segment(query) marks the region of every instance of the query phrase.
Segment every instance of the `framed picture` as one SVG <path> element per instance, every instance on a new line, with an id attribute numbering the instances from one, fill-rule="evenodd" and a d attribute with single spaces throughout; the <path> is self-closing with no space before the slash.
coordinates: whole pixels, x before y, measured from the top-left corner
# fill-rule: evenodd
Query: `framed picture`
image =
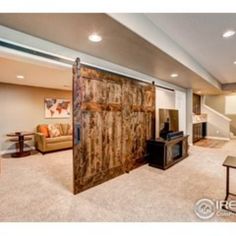
<path id="1" fill-rule="evenodd" d="M 44 102 L 45 112 L 45 118 L 70 118 L 71 114 L 71 101 L 68 99 L 63 99 L 49 98 L 45 98 Z"/>

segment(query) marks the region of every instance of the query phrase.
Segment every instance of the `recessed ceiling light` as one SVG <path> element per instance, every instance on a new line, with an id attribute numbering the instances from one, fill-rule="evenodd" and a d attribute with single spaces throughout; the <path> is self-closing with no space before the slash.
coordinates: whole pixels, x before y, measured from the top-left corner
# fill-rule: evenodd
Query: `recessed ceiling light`
<path id="1" fill-rule="evenodd" d="M 173 78 L 178 77 L 178 74 L 176 73 L 172 73 L 171 76 Z"/>
<path id="2" fill-rule="evenodd" d="M 232 62 L 236 65 L 236 61 Z"/>
<path id="3" fill-rule="evenodd" d="M 222 36 L 225 38 L 228 38 L 233 36 L 234 34 L 235 36 L 235 31 L 233 30 L 229 30 L 225 32 L 224 32 Z"/>
<path id="4" fill-rule="evenodd" d="M 89 37 L 88 37 L 90 41 L 95 42 L 100 42 L 102 39 L 102 37 L 96 33 L 92 33 L 94 34 L 89 35 Z"/>
<path id="5" fill-rule="evenodd" d="M 17 75 L 16 78 L 20 80 L 24 79 L 25 77 L 22 75 Z"/>
<path id="6" fill-rule="evenodd" d="M 201 94 L 202 93 L 200 89 L 199 91 L 198 89 L 197 94 Z"/>

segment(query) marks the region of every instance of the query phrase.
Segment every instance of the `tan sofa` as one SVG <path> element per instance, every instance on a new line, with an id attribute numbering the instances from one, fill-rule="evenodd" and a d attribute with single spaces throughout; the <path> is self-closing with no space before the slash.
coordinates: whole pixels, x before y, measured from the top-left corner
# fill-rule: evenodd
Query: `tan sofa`
<path id="1" fill-rule="evenodd" d="M 37 126 L 36 129 L 35 140 L 35 144 L 36 150 L 37 150 L 44 154 L 48 152 L 72 148 L 73 143 L 72 140 L 72 133 L 70 128 L 70 124 L 66 124 L 65 123 L 61 124 L 56 124 L 59 128 L 60 132 L 60 136 L 56 137 L 46 137 L 46 135 L 40 132 L 41 128 L 39 127 L 44 126 L 48 127 L 48 125 L 42 124 Z"/>

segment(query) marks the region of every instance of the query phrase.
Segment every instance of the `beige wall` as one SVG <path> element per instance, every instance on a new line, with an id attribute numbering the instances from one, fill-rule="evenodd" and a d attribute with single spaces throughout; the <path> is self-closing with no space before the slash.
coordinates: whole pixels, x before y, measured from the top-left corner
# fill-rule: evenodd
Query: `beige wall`
<path id="1" fill-rule="evenodd" d="M 205 103 L 206 105 L 219 112 L 226 116 L 232 120 L 230 126 L 230 131 L 234 133 L 236 136 L 236 114 L 234 115 L 230 115 L 225 113 L 225 106 L 226 104 L 225 99 L 225 95 L 219 95 L 217 96 L 206 96 Z M 234 106 L 236 106 L 236 104 L 231 104 Z M 236 98 L 236 95 L 235 96 Z"/>
<path id="2" fill-rule="evenodd" d="M 0 151 L 6 150 L 14 148 L 13 143 L 6 141 L 7 139 L 6 134 L 13 131 L 35 131 L 35 129 L 38 124 L 47 123 L 70 122 L 72 121 L 72 117 L 68 119 L 44 119 L 44 98 L 63 98 L 72 99 L 72 91 L 57 90 L 17 85 L 0 83 L 0 112 L 1 110 L 0 119 Z"/>
<path id="3" fill-rule="evenodd" d="M 223 95 L 219 95 L 215 96 L 206 96 L 205 99 L 205 104 L 210 107 L 219 112 L 223 114 L 225 114 L 225 96 Z"/>

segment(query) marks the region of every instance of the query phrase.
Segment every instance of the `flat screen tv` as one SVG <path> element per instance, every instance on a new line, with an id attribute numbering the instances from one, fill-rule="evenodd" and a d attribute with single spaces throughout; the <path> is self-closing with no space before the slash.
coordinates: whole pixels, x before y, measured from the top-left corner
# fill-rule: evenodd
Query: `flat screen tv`
<path id="1" fill-rule="evenodd" d="M 164 130 L 169 131 L 175 132 L 179 131 L 179 125 L 178 110 L 172 109 L 159 109 L 159 134 L 164 128 Z"/>

